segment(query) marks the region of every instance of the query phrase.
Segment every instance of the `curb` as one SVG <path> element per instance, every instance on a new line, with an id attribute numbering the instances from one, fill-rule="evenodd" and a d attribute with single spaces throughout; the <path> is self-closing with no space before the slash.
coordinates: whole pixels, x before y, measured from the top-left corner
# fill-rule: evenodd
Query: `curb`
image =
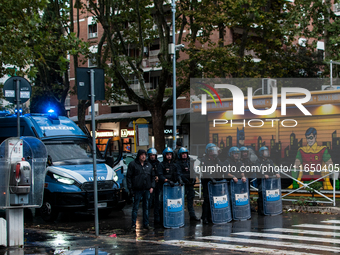
<path id="1" fill-rule="evenodd" d="M 296 211 L 302 211 L 312 213 L 323 213 L 340 214 L 340 208 L 338 207 L 334 207 L 316 206 L 307 206 L 291 205 L 287 205 L 283 204 L 282 207 L 282 209 L 287 211 L 289 212 L 293 210 Z M 204 203 L 203 202 L 203 199 L 194 199 L 194 203 L 195 205 Z"/>
<path id="2" fill-rule="evenodd" d="M 291 211 L 292 210 L 303 211 L 313 213 L 327 213 L 336 214 L 340 214 L 340 208 L 338 207 L 331 207 L 313 206 L 307 206 L 289 205 L 283 205 L 283 210 Z"/>

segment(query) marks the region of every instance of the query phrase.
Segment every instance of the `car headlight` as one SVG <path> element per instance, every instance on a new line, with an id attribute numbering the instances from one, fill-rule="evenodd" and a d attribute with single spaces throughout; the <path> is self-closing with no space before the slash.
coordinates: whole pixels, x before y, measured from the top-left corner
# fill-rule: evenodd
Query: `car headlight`
<path id="1" fill-rule="evenodd" d="M 75 180 L 74 180 L 70 178 L 65 177 L 55 174 L 53 174 L 53 177 L 59 182 L 66 184 L 71 185 L 75 183 Z"/>
<path id="2" fill-rule="evenodd" d="M 115 176 L 114 175 L 113 179 L 116 183 L 118 181 L 118 177 L 116 173 Z"/>

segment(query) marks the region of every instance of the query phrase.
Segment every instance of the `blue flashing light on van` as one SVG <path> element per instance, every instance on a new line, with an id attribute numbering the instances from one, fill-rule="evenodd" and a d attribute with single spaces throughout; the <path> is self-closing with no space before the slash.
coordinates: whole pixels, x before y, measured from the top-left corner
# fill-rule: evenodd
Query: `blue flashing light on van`
<path id="1" fill-rule="evenodd" d="M 92 140 L 73 121 L 66 117 L 62 116 L 57 116 L 52 111 L 47 114 L 26 114 L 20 117 L 20 131 L 21 136 L 32 136 L 41 140 L 46 146 L 48 153 L 47 172 L 45 180 L 44 198 L 42 207 L 40 209 L 42 218 L 46 221 L 54 221 L 58 216 L 59 212 L 64 211 L 89 211 L 94 210 L 94 187 L 93 170 L 92 147 Z M 115 209 L 120 209 L 124 207 L 127 195 L 124 189 L 120 187 L 121 180 L 119 180 L 116 172 L 121 169 L 122 147 L 119 140 L 113 138 L 108 142 L 104 156 L 97 150 L 96 154 L 97 162 L 98 207 L 101 212 L 106 214 Z M 17 136 L 17 115 L 12 115 L 0 116 L 0 143 L 8 138 Z"/>

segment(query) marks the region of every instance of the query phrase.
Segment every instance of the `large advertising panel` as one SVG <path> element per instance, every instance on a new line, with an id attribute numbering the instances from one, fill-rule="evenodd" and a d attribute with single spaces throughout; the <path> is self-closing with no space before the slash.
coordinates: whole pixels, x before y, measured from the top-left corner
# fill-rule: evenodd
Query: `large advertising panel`
<path id="1" fill-rule="evenodd" d="M 333 174 L 328 174 L 335 171 L 336 189 L 339 189 L 338 175 L 340 163 L 340 90 L 321 90 L 324 81 L 320 79 L 191 79 L 191 93 L 193 112 L 190 117 L 191 129 L 190 146 L 192 154 L 197 154 L 202 157 L 206 152 L 206 145 L 213 142 L 218 148 L 218 156 L 221 161 L 221 165 L 210 169 L 195 169 L 215 177 L 225 177 L 229 171 L 234 175 L 245 175 L 249 177 L 260 176 L 264 174 L 275 174 L 279 172 L 282 177 L 282 188 L 297 188 L 301 185 L 297 182 L 292 180 L 289 175 L 302 182 L 308 182 L 319 179 L 323 189 L 333 189 Z M 253 169 L 242 168 L 243 172 L 234 173 L 223 164 L 230 154 L 230 147 L 246 147 L 249 151 L 249 157 L 253 164 Z M 274 161 L 275 169 L 264 169 L 259 164 L 260 148 L 267 147 L 270 153 L 270 159 Z"/>

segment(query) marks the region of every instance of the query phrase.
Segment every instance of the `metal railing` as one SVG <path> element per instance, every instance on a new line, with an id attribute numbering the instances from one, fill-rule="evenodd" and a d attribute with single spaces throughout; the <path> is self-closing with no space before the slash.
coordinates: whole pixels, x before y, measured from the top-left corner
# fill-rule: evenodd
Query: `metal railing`
<path id="1" fill-rule="evenodd" d="M 303 182 L 298 180 L 292 176 L 291 176 L 284 172 L 279 173 L 282 174 L 290 178 L 298 183 L 302 185 L 298 188 L 282 196 L 282 199 L 286 201 L 298 201 L 295 199 L 284 199 L 284 197 L 286 197 L 295 192 L 304 188 L 308 188 L 313 189 L 315 193 L 327 199 L 329 201 L 315 201 L 313 202 L 322 203 L 332 203 L 334 207 L 335 205 L 336 207 L 336 199 L 335 194 L 336 184 L 335 171 L 333 171 L 319 178 L 308 183 L 303 183 Z M 333 175 L 333 199 L 332 199 L 318 191 L 308 186 L 320 180 L 325 178 L 331 175 Z M 299 170 L 302 171 L 306 171 L 304 170 Z"/>

